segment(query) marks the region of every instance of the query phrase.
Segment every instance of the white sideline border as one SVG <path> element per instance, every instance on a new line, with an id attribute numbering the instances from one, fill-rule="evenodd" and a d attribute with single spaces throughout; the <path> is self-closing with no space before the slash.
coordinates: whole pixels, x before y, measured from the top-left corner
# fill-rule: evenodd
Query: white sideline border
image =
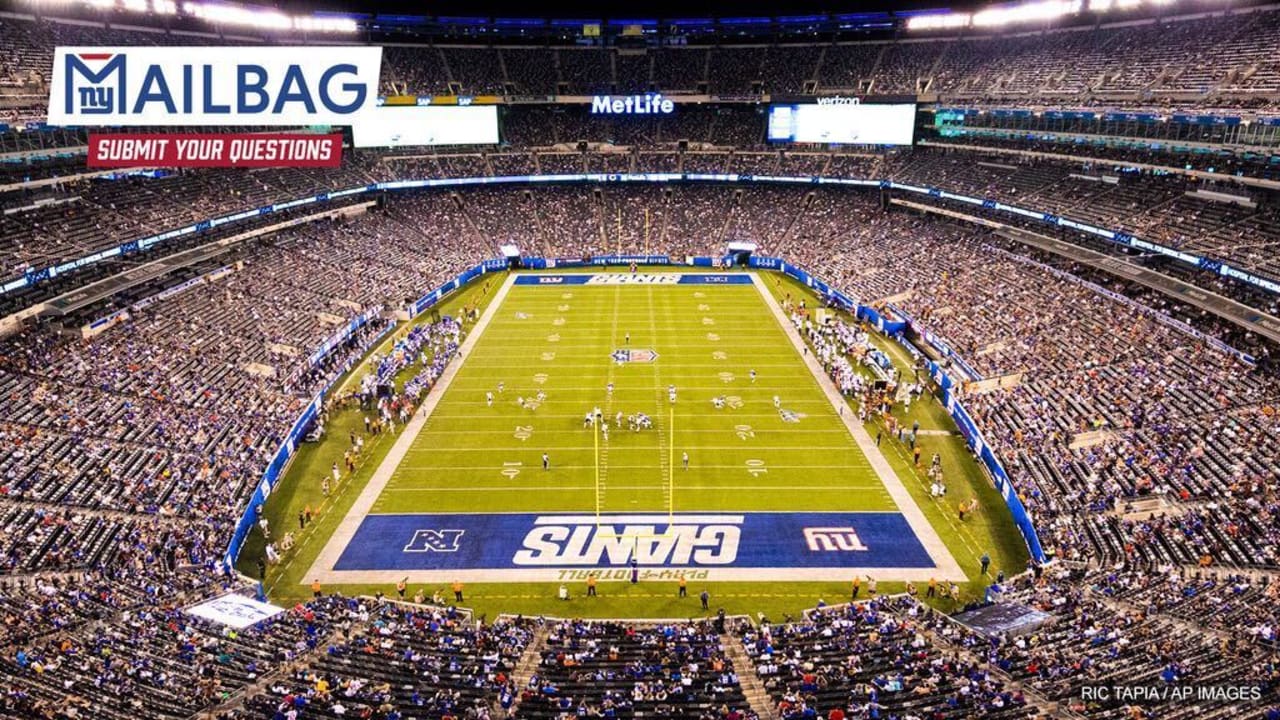
<path id="1" fill-rule="evenodd" d="M 447 364 L 439 378 L 380 464 L 314 561 L 301 584 L 306 584 L 308 577 L 330 583 L 349 583 L 364 582 L 361 578 L 349 577 L 354 574 L 333 570 L 347 546 L 400 465 L 477 342 L 502 305 L 517 276 L 512 272 L 498 289 L 490 303 L 464 340 L 455 358 Z"/>
<path id="2" fill-rule="evenodd" d="M 868 460 L 899 510 L 937 568 L 937 579 L 960 582 L 968 580 L 951 553 L 875 444 L 847 406 L 841 394 L 812 353 L 808 353 L 803 339 L 757 273 L 750 272 L 751 277 L 764 302 L 770 309 L 826 396 L 840 419 Z"/>
<path id="3" fill-rule="evenodd" d="M 325 584 L 394 584 L 407 575 L 411 583 L 484 582 L 509 583 L 562 581 L 575 572 L 600 568 L 479 569 L 457 570 L 334 570 L 337 562 L 397 470 L 477 342 L 503 304 L 518 275 L 513 273 L 506 279 L 464 341 L 455 360 L 449 364 L 326 543 L 299 584 L 303 585 L 316 578 Z M 852 567 L 814 568 L 687 568 L 705 581 L 720 582 L 759 581 L 846 581 L 855 576 L 875 576 L 897 581 L 924 582 L 933 578 L 942 581 L 964 581 L 968 579 L 864 429 L 851 420 L 851 413 L 840 413 L 843 398 L 811 354 L 804 351 L 804 342 L 755 272 L 750 273 L 752 283 L 804 362 L 858 446 L 866 456 L 879 479 L 934 564 L 934 568 Z"/>

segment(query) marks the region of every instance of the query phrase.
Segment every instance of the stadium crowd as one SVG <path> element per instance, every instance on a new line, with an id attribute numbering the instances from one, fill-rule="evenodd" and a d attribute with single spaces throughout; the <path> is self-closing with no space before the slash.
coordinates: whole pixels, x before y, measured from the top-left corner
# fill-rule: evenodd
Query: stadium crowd
<path id="1" fill-rule="evenodd" d="M 231 525 L 305 397 L 324 385 L 382 329 L 376 321 L 359 331 L 320 368 L 309 368 L 311 354 L 346 319 L 380 307 L 398 307 L 489 253 L 483 237 L 509 237 L 561 258 L 667 247 L 669 236 L 685 252 L 712 252 L 728 238 L 759 239 L 762 253 L 782 255 L 803 266 L 825 267 L 824 278 L 863 301 L 898 313 L 946 344 L 979 377 L 1021 376 L 1009 390 L 967 393 L 962 398 L 1002 460 L 1050 549 L 1061 559 L 1121 564 L 1127 569 L 1104 587 L 1125 602 L 1144 602 L 1151 585 L 1137 583 L 1134 568 L 1216 566 L 1274 568 L 1278 549 L 1272 483 L 1275 472 L 1277 383 L 1159 313 L 1020 254 L 994 235 L 903 212 L 882 212 L 872 196 L 852 191 L 757 187 L 586 188 L 569 186 L 424 193 L 400 197 L 361 217 L 312 223 L 277 234 L 245 251 L 238 267 L 132 312 L 124 322 L 87 341 L 47 326 L 5 340 L 0 378 L 5 384 L 4 553 L 7 574 L 54 573 L 12 586 L 2 598 L 15 612 L 8 638 L 30 658 L 43 656 L 68 632 L 73 653 L 86 629 L 115 633 L 102 642 L 146 641 L 117 627 L 137 613 L 216 591 L 229 580 L 216 569 Z M 583 669 L 569 670 L 548 644 L 539 681 L 564 690 L 552 696 L 539 684 L 523 712 L 555 712 L 659 700 L 665 691 L 633 678 L 616 694 L 584 695 L 589 671 L 617 629 L 565 626 L 558 635 L 603 633 L 602 638 L 563 640 L 584 645 Z M 1016 694 L 968 666 L 930 660 L 896 682 L 921 683 L 920 703 L 940 702 L 967 687 L 960 702 L 1017 714 Z M 835 678 L 768 653 L 764 680 L 788 712 L 802 712 L 818 685 L 828 692 Z M 428 345 L 437 359 L 424 383 L 438 372 L 458 329 L 446 326 L 406 337 L 379 365 L 392 374 Z M 254 707 L 297 701 L 302 685 L 342 685 L 345 675 L 310 669 L 281 680 Z M 860 329 L 844 327 L 821 356 L 836 376 L 856 391 L 847 351 L 866 345 Z M 1249 619 L 1249 642 L 1273 638 L 1274 617 L 1247 607 L 1270 596 L 1246 582 L 1239 617 Z M 846 689 L 852 709 L 885 703 L 874 674 Z M 1234 592 L 1186 579 L 1198 602 L 1230 603 Z M 468 705 L 476 695 L 398 697 L 393 703 Z M 896 637 L 900 629 L 854 617 L 841 629 Z M 1153 604 L 1153 613 L 1178 618 L 1200 606 L 1188 601 Z M 707 679 L 705 709 L 716 714 L 728 689 Z M 362 681 L 349 698 L 370 705 L 390 698 Z M 1066 699 L 1071 674 L 1038 684 L 1047 695 Z M 1127 512 L 1131 503 L 1158 498 L 1159 509 L 1145 515 Z M 592 232 L 566 230 L 564 219 L 587 217 Z M 813 631 L 771 630 L 777 644 Z M 1008 671 L 1028 658 L 1011 652 L 999 658 Z M 146 693 L 171 692 L 172 675 L 159 688 L 149 675 Z"/>
<path id="2" fill-rule="evenodd" d="M 1089 717 L 1227 718 L 1272 713 L 1277 676 L 1274 649 L 1244 637 L 1206 631 L 1205 627 L 1115 597 L 1102 589 L 1123 577 L 1134 578 L 1148 575 L 1139 569 L 1092 572 L 1059 568 L 1019 577 L 1006 584 L 1001 603 L 1022 604 L 1048 614 L 1050 621 L 1015 633 L 973 630 L 908 598 L 896 602 L 912 617 L 918 617 L 940 644 L 969 654 L 1030 692 L 1061 703 L 1066 710 Z M 1105 683 L 1128 687 L 1187 688 L 1236 686 L 1256 688 L 1256 695 L 1240 698 L 1192 696 L 1166 692 L 1165 696 L 1138 700 L 1132 697 L 1090 697 L 1080 692 L 1080 686 Z"/>
<path id="3" fill-rule="evenodd" d="M 987 231 L 884 207 L 869 192 L 807 187 L 667 184 L 487 187 L 393 195 L 378 207 L 286 228 L 47 324 L 34 325 L 0 341 L 0 716 L 42 718 L 186 717 L 213 710 L 221 720 L 327 718 L 665 716 L 752 719 L 742 676 L 761 682 L 778 717 L 1032 717 L 1045 701 L 1091 717 L 1235 717 L 1240 708 L 1280 718 L 1273 694 L 1238 706 L 1088 704 L 1078 694 L 1082 683 L 1172 684 L 1245 682 L 1275 693 L 1280 556 L 1280 387 L 1270 343 L 1127 282 L 1035 254 Z M 388 316 L 509 243 L 547 258 L 644 253 L 717 255 L 733 239 L 813 269 L 834 286 L 927 332 L 966 387 L 960 394 L 1061 567 L 1012 581 L 1005 598 L 1045 610 L 1055 622 L 1024 637 L 986 637 L 908 598 L 819 609 L 800 622 L 643 625 L 514 619 L 478 623 L 449 607 L 323 596 L 245 631 L 229 631 L 181 610 L 191 602 L 243 586 L 221 563 L 230 534 L 265 466 L 307 401 L 360 358 L 391 325 Z M 1250 181 L 1274 179 L 1275 162 L 1259 156 L 964 134 L 893 153 L 777 149 L 766 145 L 762 113 L 726 105 L 662 118 L 598 119 L 560 107 L 523 108 L 506 119 L 503 145 L 491 151 L 352 153 L 341 170 L 191 171 L 156 178 L 70 179 L 82 157 L 47 157 L 0 167 L 0 263 L 8 277 L 219 215 L 380 180 L 555 173 L 675 172 L 885 178 L 982 196 L 1094 223 L 1280 278 L 1280 225 L 1272 196 Z M 1231 107 L 1273 112 L 1280 78 L 1275 52 L 1280 12 L 1271 9 L 1017 36 L 881 42 L 654 47 L 643 57 L 598 48 L 401 45 L 386 48 L 384 90 L 539 95 L 654 90 L 732 95 L 850 90 L 880 94 L 934 92 L 966 102 L 1030 105 L 1049 100 L 1104 107 L 1182 108 L 1173 95 L 1197 93 L 1192 109 Z M 24 90 L 48 82 L 52 46 L 212 42 L 218 39 L 5 16 L 0 22 L 0 88 Z M 377 403 L 371 385 L 358 391 L 385 422 L 400 422 L 456 351 L 462 328 L 447 319 L 406 335 L 376 366 L 379 381 L 420 364 L 400 397 Z M 78 273 L 3 299 L 5 314 L 168 253 L 266 224 L 255 218 Z M 869 355 L 864 327 L 815 328 L 797 317 L 842 390 L 871 404 L 852 359 Z M 2 152 L 54 151 L 84 142 L 80 131 L 0 132 Z M 1198 276 L 1196 281 L 1276 313 L 1278 299 Z M 2 119 L 13 126 L 41 120 L 42 108 L 16 105 Z M 103 332 L 84 338 L 77 324 L 113 316 Z M 1223 179 L 1194 179 L 1170 171 L 1212 169 Z M 527 683 L 514 679 L 522 658 L 534 663 Z"/>
<path id="4" fill-rule="evenodd" d="M 658 90 L 672 94 L 702 92 L 718 96 L 796 95 L 816 91 L 859 91 L 887 95 L 937 92 L 946 97 L 1031 99 L 1124 96 L 1141 91 L 1157 98 L 1213 93 L 1230 98 L 1262 98 L 1280 91 L 1280 69 L 1271 53 L 1280 21 L 1273 5 L 1224 13 L 1172 15 L 1033 34 L 940 34 L 923 43 L 911 38 L 858 42 L 734 44 L 653 46 L 640 56 L 600 47 L 502 45 L 441 41 L 391 44 L 384 56 L 381 86 L 387 94 L 498 94 L 536 97 Z M 0 84 L 19 88 L 42 85 L 52 74 L 52 46 L 202 44 L 228 42 L 212 33 L 171 34 L 61 20 L 12 17 L 0 25 Z M 17 106 L 8 119 L 16 122 L 32 116 L 34 108 Z M 231 42 L 250 45 L 265 42 L 243 35 Z"/>
<path id="5" fill-rule="evenodd" d="M 1275 206 L 1265 191 L 1153 172 L 1129 173 L 1092 159 L 1008 156 L 981 150 L 923 146 L 882 155 L 756 150 L 642 150 L 570 152 L 555 148 L 530 152 L 355 155 L 340 174 L 322 175 L 313 171 L 192 172 L 155 179 L 79 180 L 55 187 L 0 195 L 6 213 L 0 223 L 0 261 L 14 274 L 72 260 L 162 230 L 171 230 L 204 218 L 307 195 L 307 188 L 337 189 L 390 179 L 590 172 L 683 172 L 881 178 L 983 197 L 1133 235 L 1270 278 L 1280 277 L 1280 235 Z M 717 239 L 777 237 L 778 220 L 765 211 L 762 200 L 784 192 L 767 185 L 741 185 L 730 192 L 711 187 L 656 185 L 643 189 L 604 184 L 581 186 L 571 200 L 564 188 L 529 187 L 520 210 L 534 222 L 513 224 L 505 218 L 509 189 L 477 188 L 452 197 L 472 199 L 461 210 L 443 196 L 432 197 L 442 218 L 463 232 L 506 238 L 532 253 L 578 255 L 662 247 L 676 257 L 692 252 L 687 229 L 709 223 L 702 215 L 729 219 L 712 231 Z M 357 196 L 250 218 L 157 243 L 138 253 L 71 270 L 0 297 L 0 309 L 16 310 L 161 257 L 270 224 L 319 213 L 333 214 L 377 198 Z M 1280 310 L 1280 300 L 1237 280 L 1137 258 L 1162 270 L 1273 313 Z M 977 208 L 969 204 L 899 192 L 900 197 L 1047 232 L 1040 221 Z M 822 192 L 811 201 L 792 193 L 802 204 L 819 203 L 813 210 L 786 208 L 786 219 L 822 211 Z M 1118 252 L 1114 245 L 1079 232 L 1075 241 L 1106 252 Z M 781 250 L 804 238 L 785 227 L 775 249 Z M 231 193 L 212 192 L 217 185 L 232 188 Z M 54 241 L 32 242 L 52 234 Z"/>
<path id="6" fill-rule="evenodd" d="M 876 599 L 866 602 L 831 608 L 819 608 L 803 621 L 777 624 L 743 622 L 737 632 L 762 681 L 775 701 L 779 718 L 839 717 L 844 718 L 911 717 L 956 718 L 966 717 L 1028 718 L 1037 716 L 1024 694 L 980 664 L 961 657 L 924 634 L 924 622 L 897 610 L 895 600 Z"/>
<path id="7" fill-rule="evenodd" d="M 610 622 L 562 621 L 550 625 L 536 670 L 523 690 L 517 718 L 616 717 L 677 717 L 709 720 L 731 718 L 748 720 L 756 716 L 746 705 L 734 665 L 725 654 L 723 635 L 708 621 L 680 624 L 638 625 Z"/>

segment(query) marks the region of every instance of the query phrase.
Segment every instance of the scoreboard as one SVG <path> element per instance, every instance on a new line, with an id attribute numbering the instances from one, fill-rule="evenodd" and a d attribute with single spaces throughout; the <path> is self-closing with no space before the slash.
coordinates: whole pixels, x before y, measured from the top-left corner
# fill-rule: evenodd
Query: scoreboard
<path id="1" fill-rule="evenodd" d="M 421 106 L 384 106 L 368 111 L 356 122 L 352 124 L 353 143 L 356 148 L 449 145 L 490 145 L 499 143 L 498 116 L 497 107 L 492 105 L 449 106 L 440 105 Z"/>
<path id="2" fill-rule="evenodd" d="M 772 142 L 880 145 L 909 145 L 913 142 L 916 119 L 916 102 L 866 102 L 858 98 L 845 98 L 819 97 L 795 102 L 774 103 L 769 106 L 767 139 Z"/>

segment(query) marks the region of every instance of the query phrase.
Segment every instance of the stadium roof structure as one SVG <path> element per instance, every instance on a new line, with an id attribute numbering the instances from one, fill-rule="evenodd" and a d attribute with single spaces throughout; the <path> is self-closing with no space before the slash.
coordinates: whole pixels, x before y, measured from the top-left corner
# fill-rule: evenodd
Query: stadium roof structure
<path id="1" fill-rule="evenodd" d="M 343 10 L 369 13 L 402 12 L 440 16 L 534 17 L 568 19 L 603 17 L 626 19 L 698 17 L 727 17 L 820 14 L 838 14 L 971 6 L 979 4 L 971 1 L 947 2 L 940 0 L 796 0 L 783 3 L 750 2 L 746 3 L 727 0 L 711 0 L 695 3 L 618 1 L 606 4 L 585 0 L 551 0 L 533 3 L 510 0 L 445 0 L 428 4 L 403 0 L 293 0 L 279 5 L 295 13 L 313 10 Z"/>
<path id="2" fill-rule="evenodd" d="M 428 5 L 402 0 L 293 0 L 268 6 L 250 3 L 156 0 L 148 4 L 118 0 L 81 0 L 56 4 L 47 0 L 21 0 L 14 7 L 25 7 L 39 14 L 112 22 L 137 22 L 144 14 L 172 29 L 195 29 L 212 24 L 226 28 L 243 27 L 314 34 L 365 34 L 367 38 L 406 35 L 481 40 L 485 42 L 543 40 L 597 44 L 698 43 L 776 38 L 781 41 L 895 36 L 904 31 L 916 34 L 992 31 L 1007 28 L 1036 32 L 1051 26 L 1080 25 L 1233 10 L 1265 4 L 1270 0 L 1246 0 L 1228 5 L 1220 0 L 1029 0 L 1014 3 L 926 0 L 860 0 L 833 3 L 828 0 L 801 0 L 780 5 L 735 3 L 719 0 L 694 5 L 667 3 L 591 3 L 580 0 L 531 4 L 502 0 L 446 0 Z"/>

